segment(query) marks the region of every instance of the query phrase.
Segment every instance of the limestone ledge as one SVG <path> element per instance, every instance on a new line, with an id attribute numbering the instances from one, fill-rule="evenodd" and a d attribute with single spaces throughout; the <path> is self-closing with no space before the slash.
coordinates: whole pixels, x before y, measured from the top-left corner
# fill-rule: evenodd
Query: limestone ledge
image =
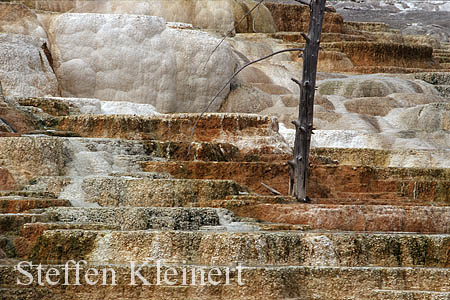
<path id="1" fill-rule="evenodd" d="M 33 260 L 48 263 L 57 263 L 54 258 L 74 257 L 97 263 L 125 263 L 129 261 L 144 262 L 148 257 L 168 263 L 181 263 L 185 260 L 191 264 L 210 265 L 232 265 L 236 260 L 248 266 L 286 266 L 330 266 L 351 267 L 367 265 L 389 267 L 409 266 L 434 267 L 448 267 L 445 250 L 450 241 L 450 235 L 420 235 L 412 233 L 398 235 L 386 233 L 369 234 L 365 233 L 300 232 L 296 231 L 274 232 L 259 231 L 243 232 L 214 231 L 214 226 L 210 226 L 211 231 L 120 231 L 52 230 L 44 232 L 36 245 Z M 55 245 L 59 243 L 68 245 L 63 254 Z M 83 252 L 77 253 L 78 249 L 83 249 Z M 69 242 L 75 239 L 79 242 Z"/>
<path id="2" fill-rule="evenodd" d="M 98 285 L 92 286 L 87 284 L 63 286 L 39 286 L 36 279 L 32 286 L 11 290 L 4 290 L 3 298 L 7 300 L 17 299 L 17 294 L 26 295 L 27 299 L 34 300 L 45 298 L 51 300 L 57 300 L 66 295 L 80 299 L 127 297 L 137 299 L 162 298 L 176 298 L 181 296 L 187 298 L 208 299 L 217 298 L 218 293 L 221 297 L 228 299 L 270 299 L 301 297 L 331 299 L 341 299 L 356 298 L 369 299 L 376 296 L 375 292 L 380 290 L 403 291 L 407 289 L 415 291 L 418 295 L 427 297 L 431 294 L 437 294 L 444 299 L 448 293 L 448 268 L 420 268 L 402 267 L 396 268 L 374 267 L 321 267 L 315 266 L 271 267 L 264 266 L 252 267 L 243 266 L 241 279 L 245 285 L 239 285 L 236 271 L 230 274 L 230 285 L 206 286 L 194 285 L 181 286 L 181 276 L 178 280 L 179 289 L 172 286 L 144 286 L 137 277 L 137 286 L 130 286 L 131 269 L 130 265 L 108 264 L 92 264 L 88 267 L 94 267 L 101 271 L 106 268 L 112 268 L 116 274 L 116 286 L 111 286 L 111 274 L 107 278 L 107 286 L 102 286 L 100 280 Z M 5 279 L 2 286 L 15 286 L 17 271 L 12 264 L 0 266 L 0 277 Z M 150 264 L 141 270 L 142 276 L 155 284 L 157 279 L 157 268 L 155 264 Z M 44 274 L 52 267 L 56 267 L 60 273 L 64 275 L 64 265 L 43 265 Z M 182 268 L 190 266 L 171 264 L 164 264 L 162 272 L 171 267 L 176 267 L 181 275 Z M 31 272 L 33 278 L 37 278 L 37 269 L 33 268 Z M 206 266 L 195 266 L 204 267 L 206 276 L 211 269 Z M 222 274 L 226 272 L 224 268 L 220 267 Z"/>

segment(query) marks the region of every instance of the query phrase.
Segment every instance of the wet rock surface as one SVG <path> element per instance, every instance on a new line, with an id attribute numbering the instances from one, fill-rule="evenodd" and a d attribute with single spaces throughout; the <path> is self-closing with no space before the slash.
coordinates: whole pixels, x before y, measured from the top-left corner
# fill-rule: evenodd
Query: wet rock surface
<path id="1" fill-rule="evenodd" d="M 420 169 L 404 168 L 405 162 L 394 168 L 386 167 L 413 156 L 432 162 L 434 150 L 408 151 L 344 149 L 313 149 L 312 170 L 309 190 L 313 195 L 311 204 L 300 204 L 290 197 L 273 195 L 258 186 L 263 181 L 287 195 L 286 152 L 266 142 L 262 148 L 241 147 L 255 138 L 277 138 L 278 123 L 274 119 L 250 115 L 206 114 L 204 123 L 199 123 L 199 135 L 194 135 L 193 156 L 185 157 L 188 141 L 178 142 L 184 124 L 191 124 L 196 115 L 133 117 L 133 122 L 141 126 L 150 120 L 158 126 L 142 126 L 142 133 L 153 127 L 163 140 L 111 138 L 108 133 L 101 138 L 33 137 L 14 138 L 25 143 L 55 143 L 61 150 L 53 152 L 52 160 L 64 162 L 64 172 L 38 175 L 23 191 L 4 192 L 0 202 L 7 213 L 0 214 L 0 231 L 8 237 L 0 254 L 7 263 L 0 268 L 6 297 L 13 297 L 10 280 L 12 257 L 55 266 L 69 259 L 84 259 L 90 264 L 112 268 L 116 274 L 121 295 L 130 293 L 130 298 L 137 299 L 129 285 L 130 260 L 142 263 L 151 258 L 149 266 L 141 269 L 146 276 L 155 276 L 154 262 L 160 260 L 162 269 L 195 265 L 206 270 L 219 264 L 220 268 L 233 267 L 238 261 L 243 265 L 242 276 L 243 286 L 232 284 L 220 297 L 230 299 L 250 299 L 255 292 L 267 299 L 279 299 L 281 291 L 290 290 L 289 295 L 304 295 L 305 289 L 293 290 L 292 280 L 285 282 L 284 277 L 308 280 L 307 294 L 327 280 L 326 290 L 319 297 L 331 296 L 341 300 L 347 297 L 384 296 L 380 284 L 402 295 L 410 294 L 447 293 L 446 283 L 448 262 L 449 227 L 448 192 L 449 175 L 447 169 Z M 128 120 L 131 116 L 72 116 L 70 108 L 63 124 L 86 134 L 88 127 L 84 120 Z M 34 299 L 50 292 L 49 288 L 30 286 L 20 292 Z M 194 288 L 181 294 L 207 298 L 218 291 L 207 286 L 199 290 Z M 85 293 L 79 289 L 70 292 L 57 286 L 50 291 L 83 298 Z M 420 100 L 397 93 L 397 102 L 414 106 Z M 23 161 L 5 158 L 8 171 Z M 149 290 L 145 297 L 158 297 L 167 291 Z M 37 148 L 30 152 L 36 158 L 47 155 L 43 149 Z M 101 293 L 113 298 L 118 295 L 115 289 L 108 288 Z M 420 290 L 410 285 L 411 278 L 420 278 Z M 18 151 L 5 139 L 4 151 Z M 364 288 L 357 287 L 348 282 L 363 280 Z M 329 108 L 340 109 L 338 105 L 321 100 Z M 96 125 L 89 135 L 107 127 Z M 92 201 L 106 207 L 88 207 Z M 262 282 L 272 287 L 260 290 Z M 128 134 L 123 124 L 120 134 Z M 229 143 L 216 142 L 225 138 Z"/>
<path id="2" fill-rule="evenodd" d="M 448 5 L 440 2 L 392 1 L 341 1 L 325 17 L 320 56 L 308 189 L 309 203 L 301 203 L 289 195 L 289 169 L 293 132 L 289 127 L 297 116 L 299 88 L 289 78 L 301 75 L 302 61 L 296 52 L 283 54 L 254 65 L 240 73 L 209 108 L 216 113 L 204 113 L 192 131 L 200 112 L 239 66 L 284 48 L 303 48 L 308 8 L 295 1 L 266 1 L 246 17 L 242 17 L 258 3 L 246 0 L 128 1 L 56 1 L 38 0 L 15 4 L 0 4 L 0 43 L 6 58 L 0 78 L 3 93 L 0 98 L 0 299 L 340 299 L 447 299 L 449 294 L 450 177 L 449 46 L 445 41 L 445 25 L 439 18 Z M 80 272 L 90 267 L 109 272 L 104 280 L 117 280 L 117 285 L 40 285 L 36 281 L 27 286 L 18 285 L 17 262 L 24 260 L 42 264 L 43 271 L 64 273 L 64 262 L 86 260 Z M 219 284 L 184 284 L 180 277 L 174 286 L 162 285 L 130 285 L 133 268 L 129 261 L 149 264 L 139 270 L 152 282 L 163 273 L 195 269 L 194 279 L 199 283 L 213 273 L 230 274 L 229 279 L 217 276 Z M 396 30 L 402 16 L 430 16 L 416 9 L 434 10 L 436 26 L 408 24 Z M 392 27 L 380 22 L 350 22 L 339 12 L 394 18 Z M 226 31 L 231 31 L 221 46 L 211 53 Z M 417 35 L 423 28 L 433 35 Z"/>

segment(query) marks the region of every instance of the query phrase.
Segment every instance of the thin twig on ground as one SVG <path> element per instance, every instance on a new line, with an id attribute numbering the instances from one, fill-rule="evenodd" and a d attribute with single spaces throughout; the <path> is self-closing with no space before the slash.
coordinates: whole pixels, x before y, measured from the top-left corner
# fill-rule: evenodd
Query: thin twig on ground
<path id="1" fill-rule="evenodd" d="M 262 185 L 271 192 L 276 195 L 281 195 L 281 193 L 273 188 L 271 188 L 271 187 L 267 185 L 262 182 L 261 181 L 261 185 Z"/>

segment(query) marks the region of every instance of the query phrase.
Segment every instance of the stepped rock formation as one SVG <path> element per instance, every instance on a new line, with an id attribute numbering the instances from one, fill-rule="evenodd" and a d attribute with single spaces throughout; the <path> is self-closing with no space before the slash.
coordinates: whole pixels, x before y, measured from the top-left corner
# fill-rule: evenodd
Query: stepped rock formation
<path id="1" fill-rule="evenodd" d="M 449 168 L 410 168 L 389 166 L 413 155 L 427 157 L 433 150 L 403 151 L 317 148 L 312 151 L 312 172 L 309 187 L 312 203 L 303 205 L 286 196 L 272 196 L 260 185 L 261 181 L 286 194 L 288 186 L 288 149 L 276 147 L 274 141 L 282 142 L 275 119 L 254 115 L 209 114 L 199 123 L 190 155 L 186 156 L 190 130 L 196 115 L 186 114 L 164 115 L 151 117 L 83 114 L 80 106 L 91 103 L 84 98 L 74 109 L 66 109 L 75 99 L 53 98 L 15 98 L 16 102 L 31 107 L 52 107 L 48 131 L 40 130 L 41 135 L 1 139 L 2 184 L 8 177 L 20 184 L 0 192 L 0 223 L 2 264 L 0 268 L 2 295 L 5 299 L 17 299 L 18 294 L 30 299 L 72 297 L 87 299 L 94 297 L 144 299 L 165 297 L 207 299 L 281 299 L 293 297 L 348 299 L 387 299 L 396 295 L 426 299 L 430 294 L 444 299 L 449 295 L 448 278 L 449 208 Z M 27 280 L 13 268 L 18 259 L 42 263 L 44 272 L 55 267 L 62 275 L 65 262 L 70 259 L 85 260 L 90 268 L 108 268 L 116 277 L 107 277 L 113 285 L 89 285 L 83 281 L 80 286 L 41 286 L 35 281 L 30 285 L 18 286 L 16 280 Z M 195 285 L 189 275 L 189 285 L 183 287 L 181 277 L 176 280 L 177 290 L 163 285 L 154 290 L 138 279 L 137 286 L 129 285 L 133 277 L 131 261 L 146 265 L 139 269 L 145 279 L 155 284 L 159 273 L 173 267 L 178 272 L 196 266 L 208 274 L 217 265 L 224 272 L 232 272 L 228 286 L 225 278 L 216 277 L 218 284 Z M 227 270 L 238 262 L 244 266 L 241 272 Z M 201 272 L 194 274 L 196 282 L 201 281 Z M 32 277 L 37 278 L 36 269 L 29 270 Z M 37 116 L 46 117 L 44 112 L 36 110 Z M 42 133 L 58 135 L 46 138 Z"/>
<path id="2" fill-rule="evenodd" d="M 236 24 L 258 2 L 247 0 L 148 0 L 126 1 L 111 0 L 77 1 L 25 0 L 20 4 L 0 3 L 0 129 L 0 298 L 5 300 L 74 299 L 340 299 L 366 300 L 405 299 L 411 300 L 450 299 L 450 47 L 443 36 L 404 35 L 383 23 L 351 22 L 341 16 L 345 6 L 372 8 L 373 15 L 415 6 L 414 1 L 368 1 L 342 1 L 326 13 L 320 53 L 308 187 L 309 203 L 300 203 L 289 195 L 289 165 L 294 132 L 289 122 L 297 116 L 299 87 L 290 79 L 301 75 L 302 61 L 298 52 L 285 53 L 253 65 L 238 75 L 191 130 L 205 106 L 239 66 L 281 49 L 305 46 L 300 33 L 308 24 L 308 7 L 291 0 L 269 0 Z M 431 1 L 417 5 L 444 9 L 446 5 Z M 226 32 L 230 32 L 222 44 L 212 53 Z M 78 271 L 81 283 L 75 286 Z M 30 273 L 20 272 L 20 266 Z"/>
<path id="3" fill-rule="evenodd" d="M 433 0 L 425 1 L 421 1 L 409 0 L 405 1 L 395 0 L 391 1 L 363 0 L 356 3 L 353 1 L 332 0 L 332 4 L 337 8 L 338 12 L 342 14 L 346 20 L 364 22 L 381 22 L 386 23 L 405 34 L 426 35 L 432 36 L 443 42 L 449 42 L 450 28 L 448 21 L 450 14 L 450 4 L 446 1 L 437 1 Z"/>
<path id="4" fill-rule="evenodd" d="M 266 5 L 273 15 L 278 31 L 287 32 L 307 32 L 309 20 L 309 8 L 304 5 L 298 5 L 298 3 L 292 2 L 291 4 L 287 3 L 279 3 L 268 1 Z M 344 29 L 343 18 L 338 14 L 331 12 L 327 12 L 324 16 L 323 32 L 330 33 L 343 33 Z"/>

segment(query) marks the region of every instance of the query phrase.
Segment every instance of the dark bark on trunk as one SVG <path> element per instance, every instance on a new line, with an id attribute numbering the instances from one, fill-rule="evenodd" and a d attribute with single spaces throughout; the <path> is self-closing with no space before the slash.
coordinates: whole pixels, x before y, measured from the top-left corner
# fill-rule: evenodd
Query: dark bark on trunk
<path id="1" fill-rule="evenodd" d="M 293 180 L 293 193 L 298 201 L 305 201 L 307 198 L 306 186 L 309 163 L 309 158 L 311 138 L 313 127 L 313 113 L 318 55 L 326 0 L 311 0 L 310 9 L 309 34 L 302 34 L 306 41 L 306 45 L 303 54 L 303 73 L 302 82 L 292 79 L 299 84 L 300 88 L 299 119 L 292 122 L 296 126 L 296 131 L 294 147 L 294 157 L 289 163 L 292 169 L 291 175 Z"/>

